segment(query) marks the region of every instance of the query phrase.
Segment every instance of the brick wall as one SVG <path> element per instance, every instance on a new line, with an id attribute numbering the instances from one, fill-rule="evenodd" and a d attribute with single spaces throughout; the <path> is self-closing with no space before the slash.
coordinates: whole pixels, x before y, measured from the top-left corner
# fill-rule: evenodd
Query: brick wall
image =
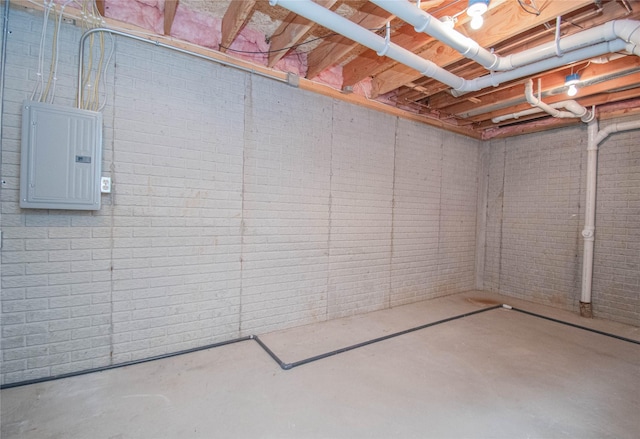
<path id="1" fill-rule="evenodd" d="M 596 316 L 640 326 L 640 132 L 636 130 L 611 135 L 601 143 L 599 149 L 597 198 L 596 205 L 596 239 L 594 249 L 594 278 L 592 288 L 593 311 Z M 611 122 L 602 122 L 600 129 L 605 127 Z"/>
<path id="2" fill-rule="evenodd" d="M 582 258 L 586 170 L 586 124 L 573 127 L 494 141 L 490 146 L 489 184 L 487 198 L 487 215 L 484 284 L 485 289 L 520 298 L 577 311 L 581 292 Z M 640 184 L 640 151 L 637 130 L 613 135 L 601 144 L 599 156 L 595 254 L 592 298 L 594 316 L 640 326 L 640 250 L 639 246 L 640 214 L 638 199 Z"/>
<path id="3" fill-rule="evenodd" d="M 113 178 L 113 194 L 102 196 L 103 208 L 96 212 L 25 209 L 18 208 L 21 102 L 30 95 L 36 75 L 41 15 L 12 9 L 10 16 L 3 129 L 2 198 L 2 382 L 7 383 L 133 360 L 237 337 L 359 313 L 466 290 L 474 287 L 477 141 L 303 91 L 266 79 L 119 37 L 107 80 L 107 102 L 104 111 L 103 175 Z M 63 25 L 57 104 L 74 105 L 76 57 L 80 29 Z"/>

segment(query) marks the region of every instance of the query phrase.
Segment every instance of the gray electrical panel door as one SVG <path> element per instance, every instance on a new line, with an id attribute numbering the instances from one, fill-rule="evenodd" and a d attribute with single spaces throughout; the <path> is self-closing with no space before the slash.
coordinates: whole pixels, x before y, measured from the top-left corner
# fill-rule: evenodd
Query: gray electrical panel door
<path id="1" fill-rule="evenodd" d="M 31 101 L 25 101 L 23 105 L 21 166 L 20 181 L 20 208 L 31 208 L 89 210 L 100 210 L 100 189 L 102 146 L 102 113 Z"/>

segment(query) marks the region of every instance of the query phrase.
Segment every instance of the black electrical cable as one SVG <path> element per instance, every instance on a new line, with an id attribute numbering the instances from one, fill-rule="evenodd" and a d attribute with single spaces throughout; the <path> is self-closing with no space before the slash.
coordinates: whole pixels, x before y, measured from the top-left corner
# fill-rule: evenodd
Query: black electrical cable
<path id="1" fill-rule="evenodd" d="M 283 370 L 287 370 L 356 349 L 403 335 L 438 325 L 496 309 L 502 308 L 509 309 L 528 315 L 606 336 L 620 340 L 640 345 L 640 341 L 628 338 L 553 318 L 505 305 L 493 306 L 443 319 L 352 345 L 311 357 L 291 363 L 286 363 L 279 358 L 258 336 L 252 335 L 221 342 L 138 360 L 131 361 L 80 371 L 0 385 L 0 389 L 6 389 L 50 381 L 104 371 L 122 367 L 144 363 L 223 346 L 245 341 L 254 340 Z"/>
<path id="2" fill-rule="evenodd" d="M 538 314 L 528 311 L 520 309 L 514 308 L 510 308 L 516 311 L 525 314 L 568 326 L 584 330 L 598 334 L 624 341 L 640 345 L 640 341 L 633 339 L 602 331 L 584 326 L 564 321 L 550 317 Z"/>
<path id="3" fill-rule="evenodd" d="M 527 4 L 522 1 L 524 0 L 517 0 L 521 8 L 526 12 L 533 15 L 539 16 L 542 12 L 534 5 L 536 4 Z"/>
<path id="4" fill-rule="evenodd" d="M 215 348 L 252 339 L 248 336 L 212 344 L 183 350 L 142 359 L 129 361 L 121 363 L 89 369 L 51 376 L 39 378 L 1 385 L 0 389 L 5 389 L 50 381 L 104 371 L 132 365 L 140 364 L 148 362 L 172 357 L 195 352 Z"/>
<path id="5" fill-rule="evenodd" d="M 405 330 L 349 346 L 292 363 L 286 364 L 282 367 L 287 370 L 296 367 L 326 358 L 383 341 L 403 335 L 430 327 L 449 322 L 502 307 L 502 305 L 497 305 L 490 307 L 466 313 L 429 323 Z"/>
<path id="6" fill-rule="evenodd" d="M 219 47 L 228 51 L 239 53 L 252 54 L 263 54 L 276 53 L 284 51 L 288 51 L 304 45 L 309 44 L 316 41 L 328 38 L 335 36 L 341 36 L 337 33 L 330 33 L 325 35 L 321 36 L 293 45 L 279 49 L 263 51 L 246 51 L 233 49 L 229 47 L 224 46 L 220 44 Z M 372 31 L 381 31 L 386 29 L 386 27 L 378 27 L 376 28 L 366 28 L 367 30 Z M 389 28 L 392 29 L 403 27 L 400 25 L 396 25 Z M 270 38 L 272 38 L 281 34 L 276 34 Z"/>

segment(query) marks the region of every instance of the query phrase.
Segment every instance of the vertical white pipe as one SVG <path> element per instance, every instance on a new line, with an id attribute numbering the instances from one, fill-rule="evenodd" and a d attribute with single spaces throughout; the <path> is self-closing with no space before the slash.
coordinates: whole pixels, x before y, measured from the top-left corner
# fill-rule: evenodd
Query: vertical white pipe
<path id="1" fill-rule="evenodd" d="M 585 214 L 585 224 L 582 233 L 584 240 L 583 265 L 582 286 L 580 313 L 585 317 L 591 317 L 591 312 L 590 305 L 585 305 L 591 303 L 591 292 L 593 268 L 593 256 L 595 236 L 595 211 L 597 176 L 597 163 L 598 145 L 596 140 L 598 132 L 598 122 L 595 118 L 588 125 L 587 169 L 586 197 Z"/>
<path id="2" fill-rule="evenodd" d="M 640 129 L 640 120 L 612 124 L 601 131 L 598 131 L 598 124 L 596 118 L 588 124 L 587 189 L 585 211 L 585 224 L 582 234 L 584 241 L 583 264 L 582 287 L 580 306 L 580 314 L 584 317 L 592 317 L 591 299 L 592 287 L 595 232 L 596 198 L 598 149 L 599 144 L 611 133 Z"/>

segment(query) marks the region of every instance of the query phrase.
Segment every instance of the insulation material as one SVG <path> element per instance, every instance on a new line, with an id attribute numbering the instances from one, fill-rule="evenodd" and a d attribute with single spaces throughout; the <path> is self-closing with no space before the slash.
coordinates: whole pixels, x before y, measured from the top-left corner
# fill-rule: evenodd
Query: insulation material
<path id="1" fill-rule="evenodd" d="M 212 49 L 218 50 L 221 39 L 221 19 L 205 13 L 198 12 L 179 2 L 172 26 L 170 36 L 188 42 Z M 164 35 L 164 12 L 165 0 L 105 0 L 105 16 L 109 18 L 132 24 L 154 32 L 160 35 Z M 265 34 L 257 30 L 245 27 L 232 43 L 228 55 L 262 65 L 267 65 L 269 45 L 266 41 Z M 286 72 L 290 72 L 302 77 L 306 76 L 307 68 L 307 54 L 294 52 L 284 57 L 275 65 L 275 69 Z M 339 79 L 332 79 L 337 74 L 326 74 L 328 84 L 342 83 L 341 72 L 338 72 Z M 69 0 L 54 0 L 59 3 L 65 3 Z"/>
<path id="2" fill-rule="evenodd" d="M 164 33 L 164 0 L 105 0 L 105 16 L 109 18 L 129 23 L 147 29 L 151 30 L 161 35 Z"/>
<path id="3" fill-rule="evenodd" d="M 205 47 L 212 48 L 217 50 L 221 39 L 221 20 L 209 15 L 198 13 L 179 3 L 174 19 L 170 35 L 173 37 Z"/>
<path id="4" fill-rule="evenodd" d="M 288 72 L 295 74 L 301 77 L 305 77 L 307 72 L 308 67 L 307 60 L 307 54 L 305 53 L 293 52 L 288 54 L 282 58 L 275 64 L 274 68 L 281 71 Z"/>
<path id="5" fill-rule="evenodd" d="M 237 36 L 231 45 L 228 51 L 233 56 L 262 65 L 266 65 L 268 60 L 268 54 L 266 53 L 269 49 L 269 45 L 266 41 L 264 34 L 256 30 L 245 27 Z"/>
<path id="6" fill-rule="evenodd" d="M 324 84 L 339 90 L 343 89 L 342 88 L 343 81 L 342 70 L 342 66 L 338 65 L 335 65 L 320 72 L 316 78 L 314 78 L 314 82 L 316 82 Z"/>
<path id="7" fill-rule="evenodd" d="M 356 83 L 353 87 L 353 93 L 359 95 L 363 96 L 370 99 L 372 95 L 373 81 L 371 77 L 368 77 Z"/>

